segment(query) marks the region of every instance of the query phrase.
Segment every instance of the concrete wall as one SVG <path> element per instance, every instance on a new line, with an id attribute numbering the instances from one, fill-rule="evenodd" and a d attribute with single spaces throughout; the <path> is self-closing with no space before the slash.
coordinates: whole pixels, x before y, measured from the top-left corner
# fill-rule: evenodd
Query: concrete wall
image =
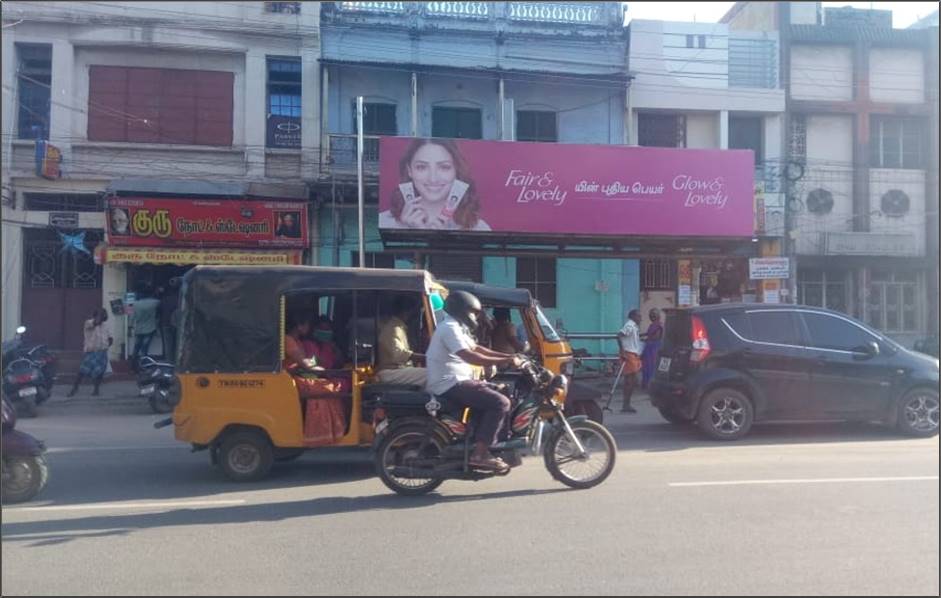
<path id="1" fill-rule="evenodd" d="M 873 101 L 900 103 L 921 103 L 925 101 L 925 74 L 924 53 L 918 49 L 896 48 L 873 48 L 870 52 L 870 96 Z"/>
<path id="2" fill-rule="evenodd" d="M 687 129 L 686 134 L 687 148 L 708 149 L 715 149 L 720 147 L 721 141 L 719 129 L 720 124 L 718 115 L 714 114 L 694 114 L 686 114 Z M 727 146 L 727 136 L 726 138 L 726 148 Z"/>
<path id="3" fill-rule="evenodd" d="M 814 45 L 794 45 L 791 49 L 791 98 L 801 100 L 849 101 L 853 99 L 853 66 L 852 49 L 844 46 Z"/>

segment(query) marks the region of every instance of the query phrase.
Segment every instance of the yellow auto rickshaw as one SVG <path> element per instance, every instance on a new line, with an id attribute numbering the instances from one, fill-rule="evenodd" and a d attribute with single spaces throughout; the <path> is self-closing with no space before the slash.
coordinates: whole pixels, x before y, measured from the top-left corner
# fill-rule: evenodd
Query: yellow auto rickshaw
<path id="1" fill-rule="evenodd" d="M 374 414 L 363 403 L 364 390 L 377 386 L 374 369 L 379 325 L 394 300 L 403 295 L 414 301 L 417 316 L 408 326 L 417 353 L 425 347 L 434 328 L 434 309 L 439 308 L 447 291 L 424 270 L 363 269 L 292 266 L 269 268 L 222 266 L 197 266 L 183 278 L 177 378 L 172 419 L 176 439 L 191 444 L 195 450 L 208 450 L 212 460 L 231 480 L 242 481 L 262 479 L 275 461 L 294 459 L 308 449 L 329 446 L 369 446 L 374 439 Z M 339 357 L 312 374 L 329 382 L 321 396 L 300 396 L 297 377 L 285 369 L 285 322 L 290 318 L 306 317 L 306 313 L 333 332 L 331 354 Z M 341 429 L 330 436 L 310 434 L 323 404 L 315 401 L 330 401 L 332 405 L 342 405 Z"/>

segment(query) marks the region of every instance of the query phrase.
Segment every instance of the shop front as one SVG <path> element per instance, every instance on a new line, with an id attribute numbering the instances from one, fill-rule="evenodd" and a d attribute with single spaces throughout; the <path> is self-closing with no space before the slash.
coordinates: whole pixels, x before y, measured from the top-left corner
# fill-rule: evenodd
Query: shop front
<path id="1" fill-rule="evenodd" d="M 438 276 L 454 277 L 454 270 L 490 284 L 529 288 L 556 323 L 573 332 L 602 332 L 618 330 L 628 309 L 659 307 L 689 306 L 717 302 L 775 300 L 772 283 L 750 277 L 749 260 L 763 254 L 762 244 L 755 236 L 753 153 L 747 150 L 709 150 L 538 143 L 382 138 L 380 149 L 380 172 L 377 222 L 385 252 L 429 269 Z"/>
<path id="2" fill-rule="evenodd" d="M 107 240 L 95 249 L 95 261 L 103 266 L 104 303 L 110 307 L 116 339 L 113 357 L 126 359 L 134 349 L 133 313 L 135 304 L 144 296 L 160 300 L 159 318 L 161 325 L 149 348 L 149 354 L 170 358 L 169 351 L 180 278 L 195 265 L 274 266 L 301 264 L 309 240 L 307 205 L 300 202 L 265 200 L 168 198 L 164 197 L 110 197 L 107 204 Z"/>

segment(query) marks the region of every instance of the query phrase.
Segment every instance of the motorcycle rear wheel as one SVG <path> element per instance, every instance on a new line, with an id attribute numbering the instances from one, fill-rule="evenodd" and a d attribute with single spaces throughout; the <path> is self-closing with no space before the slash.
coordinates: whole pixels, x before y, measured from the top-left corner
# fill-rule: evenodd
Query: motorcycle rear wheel
<path id="1" fill-rule="evenodd" d="M 40 493 L 48 482 L 48 466 L 42 455 L 23 457 L 7 457 L 3 458 L 2 489 L 0 496 L 0 501 L 4 504 L 23 502 L 30 500 Z"/>
<path id="2" fill-rule="evenodd" d="M 611 473 L 615 465 L 617 450 L 614 438 L 605 427 L 591 420 L 571 423 L 572 429 L 587 453 L 586 457 L 579 457 L 575 455 L 577 448 L 563 429 L 551 438 L 545 447 L 544 458 L 545 465 L 553 478 L 572 488 L 585 489 L 593 487 L 603 482 Z"/>
<path id="3" fill-rule="evenodd" d="M 37 416 L 37 403 L 35 395 L 30 397 L 25 397 L 18 400 L 14 405 L 18 417 L 27 418 L 33 418 Z"/>
<path id="4" fill-rule="evenodd" d="M 174 412 L 174 406 L 170 403 L 168 398 L 164 398 L 157 396 L 150 396 L 148 400 L 152 411 L 157 414 L 166 414 Z"/>
<path id="5" fill-rule="evenodd" d="M 398 494 L 408 496 L 417 496 L 430 493 L 443 483 L 443 478 L 404 478 L 393 475 L 390 470 L 396 467 L 408 467 L 409 461 L 418 458 L 426 459 L 438 457 L 444 452 L 445 441 L 426 427 L 418 426 L 405 426 L 400 429 L 391 431 L 377 448 L 375 456 L 375 465 L 378 476 L 386 486 Z M 421 446 L 425 440 L 431 441 L 423 450 Z"/>

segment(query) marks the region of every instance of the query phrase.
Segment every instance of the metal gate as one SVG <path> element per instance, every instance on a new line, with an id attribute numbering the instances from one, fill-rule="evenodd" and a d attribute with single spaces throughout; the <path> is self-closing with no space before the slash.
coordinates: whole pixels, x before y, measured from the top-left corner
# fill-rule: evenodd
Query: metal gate
<path id="1" fill-rule="evenodd" d="M 81 350 L 83 343 L 83 323 L 93 309 L 102 305 L 102 268 L 94 263 L 92 255 L 94 248 L 102 238 L 99 231 L 85 231 L 85 245 L 89 254 L 66 249 L 55 229 L 24 230 L 24 276 L 22 314 L 23 323 L 28 329 L 28 337 L 31 343 L 43 343 L 56 350 Z M 82 231 L 70 231 L 71 235 Z"/>

